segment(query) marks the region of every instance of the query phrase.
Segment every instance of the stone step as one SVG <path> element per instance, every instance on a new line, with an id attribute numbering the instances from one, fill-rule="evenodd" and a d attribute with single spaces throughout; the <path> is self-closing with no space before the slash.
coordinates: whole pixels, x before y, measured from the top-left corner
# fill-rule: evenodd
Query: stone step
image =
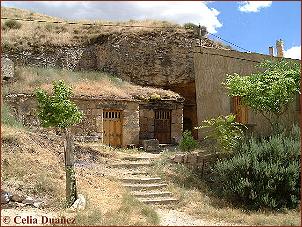
<path id="1" fill-rule="evenodd" d="M 152 163 L 148 162 L 135 162 L 131 163 L 118 163 L 110 165 L 113 167 L 122 168 L 132 168 L 143 167 L 147 167 L 152 165 Z"/>
<path id="2" fill-rule="evenodd" d="M 148 190 L 159 189 L 163 188 L 167 186 L 167 184 L 162 183 L 160 184 L 123 184 L 123 186 L 129 189 L 134 191 L 135 190 Z"/>
<path id="3" fill-rule="evenodd" d="M 139 191 L 135 191 L 130 194 L 138 198 L 142 198 L 163 197 L 167 197 L 172 196 L 172 193 L 168 191 L 148 191 L 146 192 L 142 191 L 144 192 Z"/>
<path id="4" fill-rule="evenodd" d="M 166 204 L 178 202 L 178 199 L 177 199 L 170 197 L 166 197 L 162 198 L 149 198 L 151 199 L 143 198 L 138 198 L 138 200 L 146 204 Z"/>
<path id="5" fill-rule="evenodd" d="M 132 170 L 131 175 L 137 175 L 135 176 L 139 175 L 143 175 L 145 176 L 149 175 L 149 173 L 141 171 L 133 171 Z"/>
<path id="6" fill-rule="evenodd" d="M 131 161 L 135 161 L 150 160 L 151 161 L 155 159 L 154 157 L 123 157 L 122 160 Z"/>
<path id="7" fill-rule="evenodd" d="M 159 183 L 162 179 L 158 177 L 153 177 L 155 178 L 149 177 L 142 177 L 138 178 L 124 178 L 120 179 L 122 182 L 127 183 L 144 183 L 142 184 L 147 183 Z"/>

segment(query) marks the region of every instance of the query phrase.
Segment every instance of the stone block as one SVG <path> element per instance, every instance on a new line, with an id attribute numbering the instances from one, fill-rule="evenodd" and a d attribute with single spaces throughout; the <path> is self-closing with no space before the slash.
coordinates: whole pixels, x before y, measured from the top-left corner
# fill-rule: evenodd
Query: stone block
<path id="1" fill-rule="evenodd" d="M 191 164 L 189 165 L 193 165 L 197 164 L 197 156 L 194 154 L 189 154 L 187 157 L 187 163 Z"/>
<path id="2" fill-rule="evenodd" d="M 180 154 L 181 155 L 176 155 L 173 157 L 173 161 L 177 163 L 182 163 L 184 158 L 184 155 Z"/>
<path id="3" fill-rule="evenodd" d="M 87 115 L 91 115 L 92 113 L 92 109 L 86 109 L 85 111 L 84 109 L 84 114 Z"/>
<path id="4" fill-rule="evenodd" d="M 14 62 L 8 58 L 6 58 L 2 57 L 1 60 L 1 75 L 3 80 L 9 80 L 13 78 L 14 76 Z"/>
<path id="5" fill-rule="evenodd" d="M 148 140 L 143 140 L 143 147 L 146 152 L 154 152 L 159 151 L 159 141 L 156 139 L 152 139 Z"/>
<path id="6" fill-rule="evenodd" d="M 96 103 L 92 101 L 87 101 L 86 104 L 86 108 L 95 109 L 96 107 Z"/>
<path id="7" fill-rule="evenodd" d="M 103 109 L 92 109 L 92 115 L 101 116 L 102 116 L 103 112 Z"/>

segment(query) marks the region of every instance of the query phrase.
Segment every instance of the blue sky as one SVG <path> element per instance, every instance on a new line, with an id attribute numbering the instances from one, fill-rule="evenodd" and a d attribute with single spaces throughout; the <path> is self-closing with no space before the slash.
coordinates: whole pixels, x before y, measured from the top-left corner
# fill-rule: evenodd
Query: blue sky
<path id="1" fill-rule="evenodd" d="M 238 9 L 238 2 L 213 2 L 207 5 L 216 9 L 221 12 L 218 17 L 223 24 L 223 26 L 218 29 L 217 35 L 227 40 L 230 40 L 240 46 L 254 52 L 264 53 L 268 54 L 268 46 L 275 46 L 276 39 L 283 39 L 285 48 L 287 50 L 295 46 L 301 46 L 301 9 L 300 2 L 272 2 L 271 6 L 259 9 L 259 12 L 243 12 Z"/>
<path id="2" fill-rule="evenodd" d="M 165 1 L 151 2 L 136 1 L 124 2 L 110 1 L 112 2 L 100 2 L 78 1 L 70 2 L 48 1 L 40 2 L 21 1 L 17 2 L 0 2 L 4 6 L 22 8 L 37 12 L 67 19 L 99 19 L 115 21 L 120 21 L 132 19 L 162 19 L 171 21 L 182 24 L 188 22 L 204 25 L 208 28 L 208 31 L 242 47 L 253 52 L 268 54 L 268 46 L 275 46 L 276 40 L 280 39 L 284 40 L 285 52 L 286 57 L 297 58 L 301 58 L 301 9 L 300 2 L 285 1 L 281 2 L 271 1 L 255 1 L 251 2 L 247 1 L 238 2 L 232 1 L 227 2 L 211 1 L 201 1 L 169 2 Z"/>

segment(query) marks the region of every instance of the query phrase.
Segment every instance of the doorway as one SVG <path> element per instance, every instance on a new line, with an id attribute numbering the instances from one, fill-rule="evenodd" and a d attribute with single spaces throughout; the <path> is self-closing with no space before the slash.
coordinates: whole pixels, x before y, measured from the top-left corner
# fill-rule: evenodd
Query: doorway
<path id="1" fill-rule="evenodd" d="M 159 143 L 163 144 L 167 144 L 171 143 L 171 110 L 155 110 L 154 135 L 157 140 L 158 138 Z"/>
<path id="2" fill-rule="evenodd" d="M 121 147 L 122 145 L 122 111 L 118 110 L 104 110 L 103 113 L 103 143 L 110 146 L 117 147 Z"/>

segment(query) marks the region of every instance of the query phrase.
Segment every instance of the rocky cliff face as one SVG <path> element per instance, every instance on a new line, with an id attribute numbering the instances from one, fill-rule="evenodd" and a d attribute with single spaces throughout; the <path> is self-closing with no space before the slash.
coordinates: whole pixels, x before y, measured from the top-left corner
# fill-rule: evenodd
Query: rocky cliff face
<path id="1" fill-rule="evenodd" d="M 154 31 L 150 32 L 145 32 L 138 34 L 116 34 L 108 36 L 104 42 L 96 46 L 97 55 L 97 68 L 103 71 L 107 71 L 124 79 L 139 84 L 158 86 L 166 86 L 170 84 L 177 84 L 194 80 L 192 47 L 196 45 L 196 41 L 192 33 L 163 31 L 157 32 Z"/>
<path id="2" fill-rule="evenodd" d="M 168 87 L 171 85 L 186 84 L 194 81 L 193 54 L 193 47 L 200 42 L 193 32 L 185 29 L 162 29 L 160 30 L 121 32 L 110 33 L 99 35 L 84 46 L 32 46 L 31 50 L 4 50 L 4 54 L 11 59 L 17 64 L 41 66 L 61 67 L 73 70 L 99 70 L 108 72 L 125 80 L 129 81 L 142 85 L 148 85 L 160 87 Z M 202 46 L 214 46 L 218 47 L 218 45 L 205 37 L 202 41 Z"/>

